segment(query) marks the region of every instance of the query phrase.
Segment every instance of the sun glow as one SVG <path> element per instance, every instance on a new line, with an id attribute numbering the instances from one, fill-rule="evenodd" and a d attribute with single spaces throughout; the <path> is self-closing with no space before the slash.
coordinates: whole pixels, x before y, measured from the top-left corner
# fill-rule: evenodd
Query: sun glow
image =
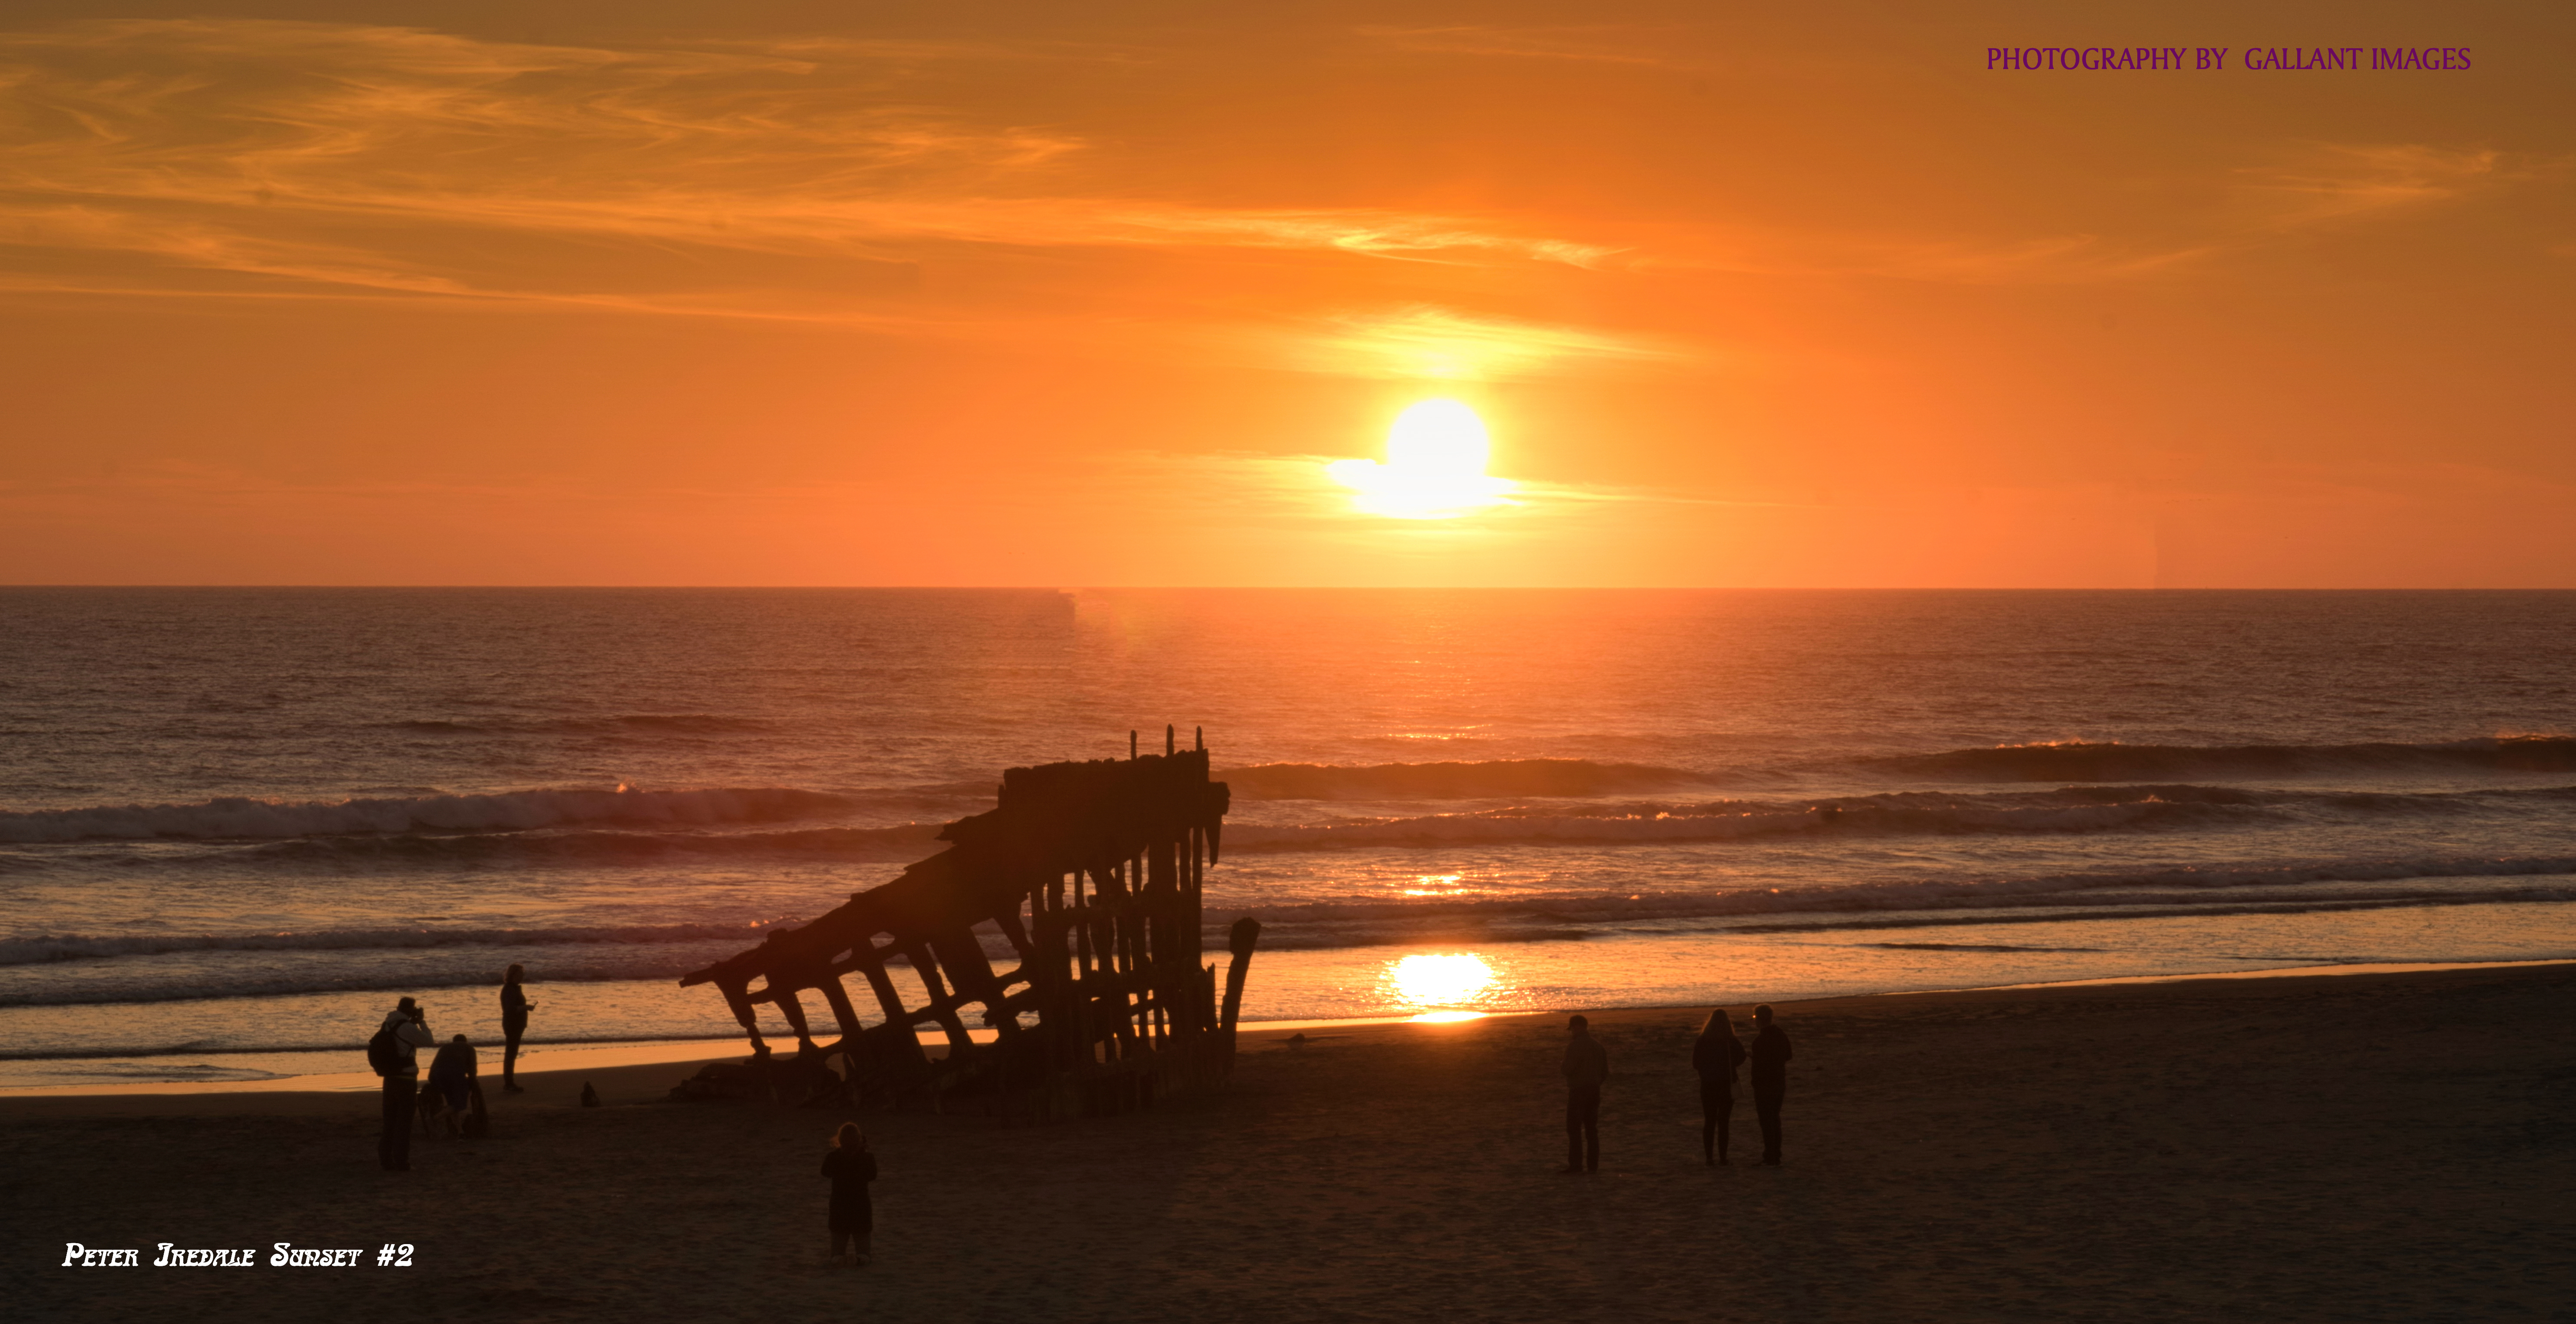
<path id="1" fill-rule="evenodd" d="M 1485 472 L 1491 445 L 1483 422 L 1471 408 L 1454 400 L 1435 399 L 1418 402 L 1399 415 L 1388 432 L 1385 463 L 1357 459 L 1338 461 L 1326 466 L 1330 476 L 1359 493 L 1353 504 L 1362 511 L 1394 518 L 1425 520 L 1450 519 L 1492 506 L 1512 504 L 1505 496 L 1515 485 Z"/>

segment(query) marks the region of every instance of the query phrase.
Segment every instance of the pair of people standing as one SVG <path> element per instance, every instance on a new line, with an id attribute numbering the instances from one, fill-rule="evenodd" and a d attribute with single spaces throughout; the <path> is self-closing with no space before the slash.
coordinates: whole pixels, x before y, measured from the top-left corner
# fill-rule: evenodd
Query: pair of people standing
<path id="1" fill-rule="evenodd" d="M 1701 1080 L 1704 1160 L 1712 1166 L 1726 1165 L 1734 1087 L 1739 1067 L 1749 1062 L 1757 1114 L 1764 1140 L 1763 1164 L 1777 1166 L 1781 1160 L 1781 1107 L 1785 1091 L 1786 1066 L 1793 1054 L 1787 1037 L 1775 1024 L 1771 1007 L 1755 1007 L 1756 1036 L 1749 1050 L 1740 1042 L 1722 1009 L 1712 1012 L 1693 1048 L 1692 1063 Z M 1568 1151 L 1565 1173 L 1597 1172 L 1599 1163 L 1598 1125 L 1602 1084 L 1609 1078 L 1606 1050 L 1590 1033 L 1588 1017 L 1575 1014 L 1569 1021 L 1570 1040 L 1560 1069 L 1568 1088 L 1566 1119 Z"/>
<path id="2" fill-rule="evenodd" d="M 1749 1062 L 1758 1122 L 1763 1136 L 1763 1165 L 1779 1166 L 1781 1159 L 1781 1108 L 1785 1092 L 1786 1064 L 1792 1059 L 1792 1045 L 1774 1022 L 1772 1009 L 1767 1004 L 1755 1007 L 1756 1036 L 1749 1051 L 1737 1037 L 1723 1009 L 1713 1010 L 1693 1048 L 1693 1066 L 1701 1081 L 1704 1162 L 1712 1166 L 1727 1165 L 1733 1093 L 1738 1067 Z"/>

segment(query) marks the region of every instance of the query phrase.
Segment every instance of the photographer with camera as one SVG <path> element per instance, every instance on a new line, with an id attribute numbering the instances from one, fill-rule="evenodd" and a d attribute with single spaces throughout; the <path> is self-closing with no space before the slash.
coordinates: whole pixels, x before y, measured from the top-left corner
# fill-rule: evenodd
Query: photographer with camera
<path id="1" fill-rule="evenodd" d="M 415 1054 L 419 1048 L 435 1046 L 437 1040 L 426 1025 L 425 1014 L 412 997 L 402 997 L 368 1045 L 369 1062 L 382 1078 L 383 1131 L 379 1143 L 380 1164 L 387 1171 L 408 1171 L 410 1131 L 416 1108 L 419 1071 Z"/>

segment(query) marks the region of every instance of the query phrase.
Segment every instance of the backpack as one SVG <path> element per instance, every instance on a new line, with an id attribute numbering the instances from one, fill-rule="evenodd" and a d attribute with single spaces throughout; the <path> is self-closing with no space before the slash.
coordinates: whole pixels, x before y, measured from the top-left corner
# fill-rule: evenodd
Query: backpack
<path id="1" fill-rule="evenodd" d="M 394 1027 L 389 1023 L 377 1031 L 367 1044 L 366 1050 L 368 1065 L 379 1076 L 389 1076 L 402 1067 Z"/>

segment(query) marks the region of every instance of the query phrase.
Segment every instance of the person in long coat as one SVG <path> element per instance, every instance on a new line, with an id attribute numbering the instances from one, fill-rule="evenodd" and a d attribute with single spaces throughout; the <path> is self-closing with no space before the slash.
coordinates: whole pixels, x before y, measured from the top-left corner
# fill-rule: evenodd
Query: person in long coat
<path id="1" fill-rule="evenodd" d="M 1560 1071 L 1567 1085 L 1566 1124 L 1568 1155 L 1565 1173 L 1597 1172 L 1599 1164 L 1599 1118 L 1602 1086 L 1609 1074 L 1605 1047 L 1589 1033 L 1588 1018 L 1580 1014 L 1570 1017 L 1568 1045 Z"/>
<path id="2" fill-rule="evenodd" d="M 1699 1078 L 1702 1109 L 1704 1162 L 1712 1166 L 1727 1165 L 1733 1091 L 1739 1065 L 1746 1061 L 1747 1051 L 1736 1036 L 1723 1008 L 1712 1011 L 1692 1051 L 1692 1065 Z"/>
<path id="3" fill-rule="evenodd" d="M 1758 1032 L 1749 1053 L 1751 1082 L 1764 1143 L 1763 1165 L 1778 1166 L 1782 1160 L 1782 1112 L 1787 1066 L 1794 1053 L 1786 1035 L 1774 1022 L 1772 1007 L 1763 1004 L 1753 1009 Z"/>

